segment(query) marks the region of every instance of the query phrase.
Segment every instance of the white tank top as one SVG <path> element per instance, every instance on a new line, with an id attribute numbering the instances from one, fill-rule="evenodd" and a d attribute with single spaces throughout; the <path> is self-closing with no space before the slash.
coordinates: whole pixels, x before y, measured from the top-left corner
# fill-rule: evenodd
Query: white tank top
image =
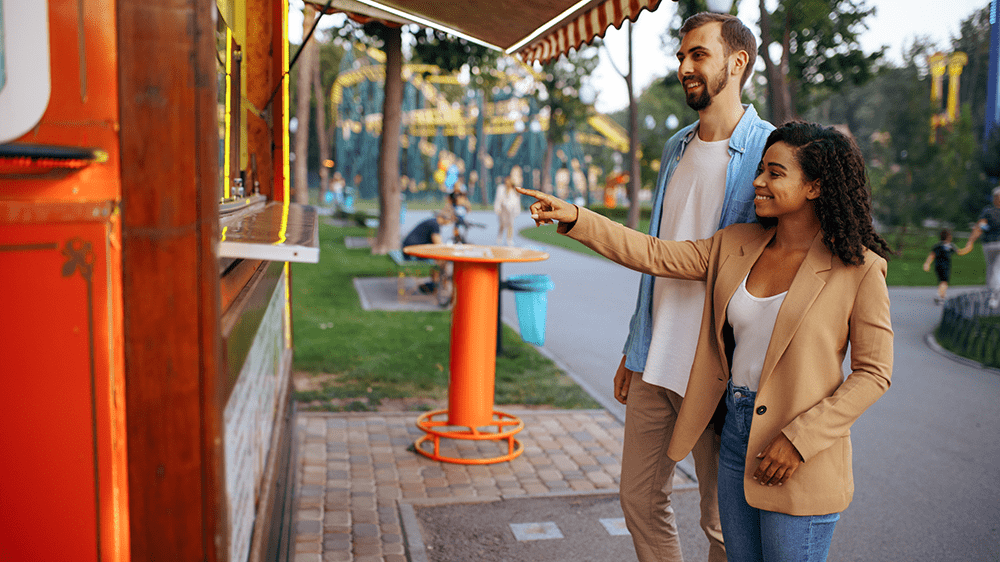
<path id="1" fill-rule="evenodd" d="M 766 352 L 769 344 L 779 310 L 788 291 L 765 298 L 752 296 L 746 289 L 747 275 L 729 302 L 727 310 L 728 321 L 733 330 L 735 345 L 732 364 L 732 381 L 734 386 L 744 386 L 755 392 L 758 388 Z"/>

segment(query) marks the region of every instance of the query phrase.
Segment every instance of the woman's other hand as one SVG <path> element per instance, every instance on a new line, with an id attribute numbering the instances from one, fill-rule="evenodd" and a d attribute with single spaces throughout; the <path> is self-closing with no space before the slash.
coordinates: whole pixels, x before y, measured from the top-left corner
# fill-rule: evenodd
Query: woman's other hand
<path id="1" fill-rule="evenodd" d="M 535 202 L 530 205 L 529 209 L 531 217 L 535 220 L 536 226 L 544 224 L 550 224 L 556 221 L 563 223 L 574 223 L 578 217 L 578 210 L 576 206 L 551 195 L 534 190 L 520 188 L 515 186 L 516 191 L 521 194 L 535 198 Z"/>
<path id="2" fill-rule="evenodd" d="M 752 477 L 762 485 L 781 485 L 791 477 L 803 460 L 799 452 L 787 437 L 783 433 L 779 433 L 764 449 L 756 458 L 762 459 Z"/>

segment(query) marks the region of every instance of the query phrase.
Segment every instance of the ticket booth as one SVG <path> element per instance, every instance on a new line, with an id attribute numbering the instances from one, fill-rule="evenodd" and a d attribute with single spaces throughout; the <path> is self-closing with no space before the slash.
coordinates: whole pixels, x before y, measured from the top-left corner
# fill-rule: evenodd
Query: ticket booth
<path id="1" fill-rule="evenodd" d="M 0 560 L 180 560 L 237 561 L 275 559 L 287 531 L 291 339 L 290 261 L 318 262 L 316 215 L 311 208 L 289 203 L 287 0 L 0 0 L 0 323 L 2 399 L 0 413 Z"/>

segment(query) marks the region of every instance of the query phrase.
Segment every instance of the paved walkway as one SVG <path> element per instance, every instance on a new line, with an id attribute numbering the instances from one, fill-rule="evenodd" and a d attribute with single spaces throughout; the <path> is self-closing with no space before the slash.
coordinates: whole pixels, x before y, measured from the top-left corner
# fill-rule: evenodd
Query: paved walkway
<path id="1" fill-rule="evenodd" d="M 297 454 L 296 562 L 359 561 L 545 560 L 549 562 L 635 559 L 627 537 L 613 535 L 615 512 L 624 407 L 613 401 L 608 390 L 634 304 L 639 275 L 596 258 L 554 248 L 546 263 L 504 265 L 503 274 L 544 273 L 551 276 L 557 288 L 550 293 L 546 345 L 543 349 L 607 410 L 519 412 L 527 427 L 520 435 L 527 451 L 515 461 L 489 466 L 462 466 L 433 462 L 409 449 L 421 432 L 415 427 L 416 414 L 339 414 L 299 413 L 296 419 Z M 996 560 L 998 498 L 995 431 L 1000 415 L 997 374 L 953 362 L 927 349 L 924 339 L 938 320 L 941 311 L 930 303 L 934 288 L 890 289 L 896 345 L 896 374 L 892 391 L 855 424 L 855 480 L 860 484 L 854 502 L 839 524 L 831 560 Z M 695 485 L 680 472 L 675 505 L 686 560 L 704 560 Z M 471 243 L 493 244 L 495 235 L 491 213 L 478 213 L 471 219 L 491 226 L 470 232 Z M 545 535 L 555 526 L 561 537 L 519 542 L 513 523 L 529 523 L 530 529 Z M 465 535 L 442 536 L 444 520 L 466 522 Z M 516 326 L 513 298 L 504 295 L 503 320 Z M 445 545 L 475 545 L 462 553 L 445 553 Z M 404 231 L 424 217 L 409 212 Z M 579 522 L 592 516 L 612 520 L 608 526 L 596 521 Z M 492 502 L 473 510 L 467 505 L 484 501 Z M 528 247 L 535 243 L 519 238 L 517 244 Z M 531 224 L 523 214 L 518 224 Z M 572 514 L 560 522 L 558 513 Z"/>
<path id="2" fill-rule="evenodd" d="M 436 462 L 412 451 L 413 443 L 422 433 L 415 425 L 416 413 L 297 413 L 295 430 L 297 446 L 295 562 L 404 562 L 408 544 L 412 560 L 436 560 L 428 555 L 412 508 L 519 498 L 618 493 L 623 429 L 621 423 L 604 410 L 507 411 L 523 419 L 526 428 L 518 434 L 525 452 L 510 462 L 488 465 L 462 465 Z M 452 443 L 447 450 L 443 441 L 441 454 L 468 458 L 497 455 L 494 444 Z M 678 490 L 689 489 L 695 484 L 678 472 L 674 482 Z M 619 516 L 605 532 L 610 536 L 624 525 Z M 495 521 L 498 530 L 507 527 L 508 521 Z"/>
<path id="3" fill-rule="evenodd" d="M 545 351 L 566 370 L 584 370 L 584 377 L 573 376 L 608 409 L 509 411 L 525 421 L 525 429 L 518 436 L 526 451 L 513 461 L 491 465 L 461 465 L 437 462 L 413 452 L 413 442 L 423 434 L 415 425 L 417 413 L 298 413 L 296 417 L 296 489 L 295 562 L 446 560 L 442 552 L 434 553 L 428 522 L 420 523 L 415 510 L 481 502 L 508 502 L 521 498 L 546 498 L 552 503 L 596 494 L 605 499 L 594 512 L 603 514 L 604 522 L 593 521 L 597 533 L 617 540 L 597 542 L 597 551 L 577 552 L 586 541 L 558 539 L 560 551 L 576 560 L 635 559 L 617 501 L 623 434 L 623 408 L 599 395 L 594 380 L 608 373 L 607 358 L 586 349 L 590 343 L 571 336 L 591 329 L 602 342 L 625 339 L 607 332 L 627 329 L 627 318 L 594 318 L 592 308 L 575 312 L 588 320 L 576 330 L 554 330 L 551 326 L 577 322 L 559 311 L 576 308 L 573 301 L 592 299 L 585 291 L 615 293 L 627 285 L 634 294 L 638 275 L 607 263 L 603 265 L 614 274 L 602 275 L 603 283 L 580 292 L 573 281 L 601 260 L 554 248 L 549 263 L 504 266 L 503 275 L 543 272 L 552 276 L 558 287 L 549 297 L 549 330 Z M 501 454 L 493 443 L 476 444 L 442 440 L 442 455 L 481 458 Z M 470 229 L 471 243 L 493 244 L 496 231 L 492 213 L 476 213 L 472 220 L 488 224 L 487 229 Z M 694 531 L 683 533 L 686 542 L 706 541 L 697 529 L 697 493 L 692 501 L 685 502 Z M 509 545 L 518 543 L 515 528 L 501 518 L 488 521 Z M 378 291 L 376 286 L 358 287 L 366 300 L 384 298 L 395 302 L 395 291 Z M 694 490 L 697 484 L 681 470 L 674 476 L 677 491 Z M 513 297 L 505 293 L 504 321 L 516 326 Z M 408 213 L 404 232 L 431 213 Z M 518 522 L 546 529 L 553 521 L 522 521 Z M 522 228 L 532 223 L 524 214 L 518 220 Z M 530 246 L 535 243 L 518 237 L 517 245 Z M 508 550 L 504 560 L 520 560 Z M 606 324 L 603 330 L 593 330 L 593 323 Z M 699 546 L 689 543 L 686 550 L 696 552 Z M 489 558 L 480 552 L 476 559 Z"/>

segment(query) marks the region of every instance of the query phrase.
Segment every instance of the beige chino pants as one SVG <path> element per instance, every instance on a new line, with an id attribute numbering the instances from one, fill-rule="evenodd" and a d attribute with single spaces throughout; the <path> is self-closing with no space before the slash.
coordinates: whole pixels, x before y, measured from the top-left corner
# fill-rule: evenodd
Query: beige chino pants
<path id="1" fill-rule="evenodd" d="M 671 500 L 675 463 L 666 454 L 683 398 L 675 392 L 643 382 L 639 376 L 633 376 L 628 393 L 620 490 L 621 506 L 640 562 L 683 562 L 681 548 Z M 710 541 L 708 562 L 726 562 L 726 557 L 719 517 L 717 489 L 719 441 L 713 430 L 707 429 L 692 451 L 701 497 L 701 512 L 700 525 Z"/>

